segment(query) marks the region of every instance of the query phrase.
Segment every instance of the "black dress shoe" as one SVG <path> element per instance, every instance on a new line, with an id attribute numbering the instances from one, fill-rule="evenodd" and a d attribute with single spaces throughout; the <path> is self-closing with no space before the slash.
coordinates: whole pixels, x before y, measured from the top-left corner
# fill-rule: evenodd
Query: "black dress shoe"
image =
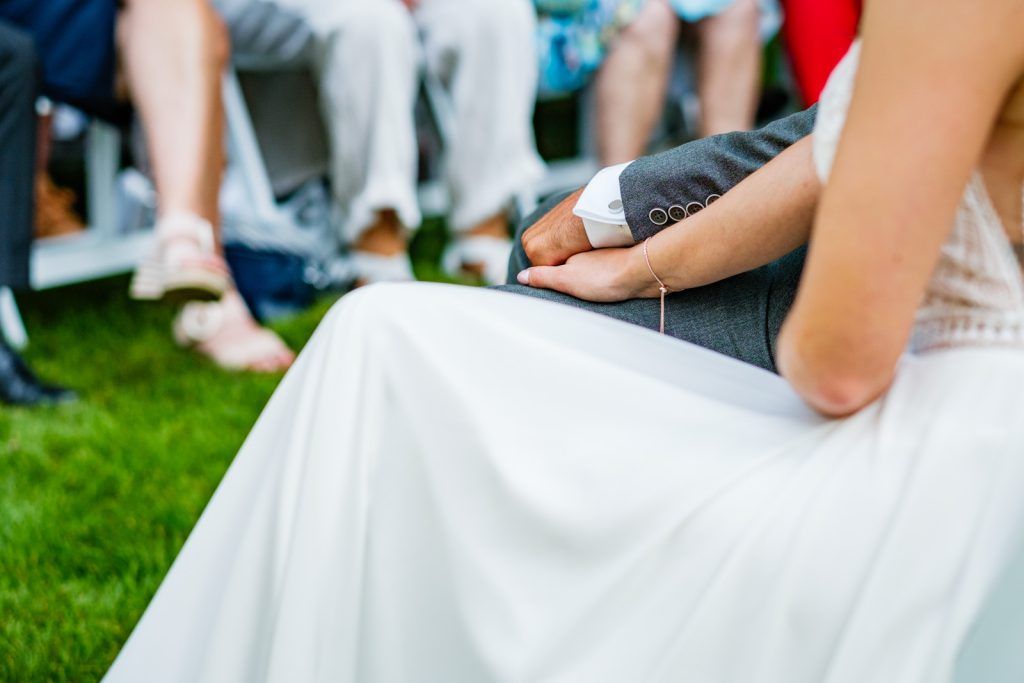
<path id="1" fill-rule="evenodd" d="M 0 403 L 23 406 L 64 404 L 78 398 L 74 392 L 60 387 L 43 384 L 34 375 L 17 353 L 0 340 Z"/>

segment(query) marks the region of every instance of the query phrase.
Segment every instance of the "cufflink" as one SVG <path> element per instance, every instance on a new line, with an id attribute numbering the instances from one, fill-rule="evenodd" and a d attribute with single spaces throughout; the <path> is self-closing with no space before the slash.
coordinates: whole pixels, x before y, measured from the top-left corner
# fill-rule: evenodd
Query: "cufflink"
<path id="1" fill-rule="evenodd" d="M 704 205 L 699 202 L 694 201 L 687 204 L 685 208 L 686 212 L 688 216 L 692 216 L 705 208 Z"/>
<path id="2" fill-rule="evenodd" d="M 705 204 L 706 207 L 721 198 L 721 195 L 717 194 L 712 194 L 707 197 Z"/>
<path id="3" fill-rule="evenodd" d="M 678 205 L 673 205 L 669 208 L 668 213 L 669 217 L 674 221 L 677 222 L 681 221 L 687 217 L 687 212 L 682 206 Z"/>
<path id="4" fill-rule="evenodd" d="M 609 203 L 608 206 L 609 211 L 615 213 L 619 213 L 623 211 L 623 203 L 621 199 L 615 199 Z"/>
<path id="5" fill-rule="evenodd" d="M 661 226 L 666 224 L 668 220 L 668 215 L 664 209 L 660 208 L 654 208 L 649 213 L 649 218 L 652 223 L 658 226 Z"/>

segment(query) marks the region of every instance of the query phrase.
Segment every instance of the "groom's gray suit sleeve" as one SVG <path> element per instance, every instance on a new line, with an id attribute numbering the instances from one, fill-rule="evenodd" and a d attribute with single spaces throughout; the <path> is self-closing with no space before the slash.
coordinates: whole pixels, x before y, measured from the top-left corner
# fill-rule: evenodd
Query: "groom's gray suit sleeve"
<path id="1" fill-rule="evenodd" d="M 650 237 L 674 221 L 659 225 L 652 221 L 650 212 L 660 210 L 667 213 L 672 206 L 686 206 L 695 202 L 704 206 L 709 196 L 724 194 L 749 175 L 764 166 L 782 151 L 812 132 L 817 105 L 809 109 L 779 120 L 755 131 L 729 133 L 701 139 L 658 154 L 637 159 L 622 172 L 619 181 L 626 219 L 636 243 Z"/>
<path id="2" fill-rule="evenodd" d="M 705 202 L 710 195 L 721 195 L 813 130 L 816 106 L 751 132 L 731 133 L 698 140 L 653 156 L 637 159 L 624 170 L 619 180 L 625 215 L 634 239 L 639 242 L 671 224 L 658 225 L 652 218 L 652 211 L 659 209 L 667 213 L 671 207 Z M 786 314 L 792 303 L 803 264 L 804 248 L 763 267 L 713 284 L 668 296 L 665 333 L 774 371 L 774 345 Z M 580 307 L 652 329 L 658 327 L 659 307 L 656 300 L 636 300 L 610 304 L 588 303 L 560 293 L 509 284 L 501 289 Z M 565 197 L 566 193 L 551 198 L 521 224 L 510 263 L 510 275 L 530 265 L 521 244 L 521 234 Z"/>

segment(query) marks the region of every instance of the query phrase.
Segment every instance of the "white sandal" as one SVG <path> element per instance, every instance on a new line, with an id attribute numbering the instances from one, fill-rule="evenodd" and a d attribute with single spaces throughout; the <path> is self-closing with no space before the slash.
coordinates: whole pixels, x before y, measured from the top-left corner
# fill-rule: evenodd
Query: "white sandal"
<path id="1" fill-rule="evenodd" d="M 130 286 L 130 295 L 133 299 L 150 301 L 163 300 L 184 301 L 197 300 L 202 301 L 219 299 L 230 286 L 230 276 L 225 261 L 215 253 L 212 225 L 207 221 L 191 213 L 176 213 L 161 218 L 155 229 L 157 242 L 153 250 L 137 267 Z"/>
<path id="2" fill-rule="evenodd" d="M 397 282 L 412 281 L 416 279 L 408 256 L 405 252 L 391 256 L 385 256 L 357 250 L 350 250 L 349 257 L 356 286 L 361 286 L 381 282 Z"/>
<path id="3" fill-rule="evenodd" d="M 223 369 L 234 371 L 278 372 L 287 369 L 294 360 L 294 354 L 274 332 L 260 326 L 252 319 L 240 294 L 235 290 L 230 290 L 217 302 L 191 302 L 184 305 L 174 320 L 172 329 L 176 343 L 183 348 L 192 348 L 206 356 Z"/>
<path id="4" fill-rule="evenodd" d="M 448 274 L 455 277 L 476 274 L 482 277 L 486 284 L 491 285 L 506 284 L 509 260 L 512 249 L 512 242 L 508 239 L 483 235 L 455 237 L 445 250 L 442 259 L 442 265 Z"/>

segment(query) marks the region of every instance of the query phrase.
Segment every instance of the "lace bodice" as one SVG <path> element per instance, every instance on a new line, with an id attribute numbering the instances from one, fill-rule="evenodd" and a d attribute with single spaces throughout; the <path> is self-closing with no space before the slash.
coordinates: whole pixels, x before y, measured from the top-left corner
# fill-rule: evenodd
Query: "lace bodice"
<path id="1" fill-rule="evenodd" d="M 1024 347 L 1024 273 L 985 187 L 980 171 L 975 170 L 958 208 L 954 227 L 946 243 L 918 313 L 910 349 L 917 352 L 947 347 L 997 345 Z M 858 41 L 833 73 L 822 95 L 815 128 L 814 159 L 819 178 L 826 179 L 830 171 L 851 98 L 861 48 Z"/>

